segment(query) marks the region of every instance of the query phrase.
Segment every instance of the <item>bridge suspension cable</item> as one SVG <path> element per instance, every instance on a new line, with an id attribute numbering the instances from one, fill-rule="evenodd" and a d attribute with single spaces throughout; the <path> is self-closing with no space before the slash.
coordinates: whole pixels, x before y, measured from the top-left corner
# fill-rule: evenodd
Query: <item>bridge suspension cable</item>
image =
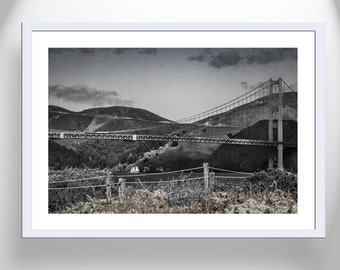
<path id="1" fill-rule="evenodd" d="M 280 80 L 286 86 L 285 88 L 292 92 L 297 93 L 281 79 L 277 80 L 278 81 L 269 80 L 257 86 L 251 90 L 244 94 L 223 104 L 198 114 L 185 118 L 175 121 L 181 123 L 193 123 L 206 118 L 232 110 L 240 106 L 242 106 L 269 95 L 269 90 L 270 86 L 274 84 L 277 85 Z M 283 90 L 284 92 L 288 92 L 284 89 Z"/>

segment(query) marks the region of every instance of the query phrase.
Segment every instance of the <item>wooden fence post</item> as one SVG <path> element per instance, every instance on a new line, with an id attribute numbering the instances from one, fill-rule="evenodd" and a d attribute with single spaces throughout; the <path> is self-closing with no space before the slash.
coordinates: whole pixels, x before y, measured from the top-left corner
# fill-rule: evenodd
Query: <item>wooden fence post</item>
<path id="1" fill-rule="evenodd" d="M 126 179 L 122 178 L 119 178 L 118 187 L 119 200 L 122 201 L 124 197 L 125 187 L 125 185 Z"/>
<path id="2" fill-rule="evenodd" d="M 209 191 L 212 191 L 214 189 L 215 183 L 215 173 L 213 172 L 209 172 Z"/>
<path id="3" fill-rule="evenodd" d="M 112 179 L 112 175 L 108 174 L 106 178 L 106 200 L 107 204 L 108 202 L 111 197 L 111 189 Z"/>
<path id="4" fill-rule="evenodd" d="M 208 163 L 204 163 L 203 165 L 204 177 L 204 190 L 207 191 L 209 190 L 209 165 Z"/>

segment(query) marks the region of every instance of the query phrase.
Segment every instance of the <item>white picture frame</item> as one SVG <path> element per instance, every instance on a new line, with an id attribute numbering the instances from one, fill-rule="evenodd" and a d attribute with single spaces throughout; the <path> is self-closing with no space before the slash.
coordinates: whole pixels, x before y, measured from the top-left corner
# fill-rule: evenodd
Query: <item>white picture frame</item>
<path id="1" fill-rule="evenodd" d="M 22 30 L 22 238 L 57 238 L 61 237 L 82 238 L 156 238 L 257 238 L 261 237 L 280 238 L 294 237 L 307 238 L 325 238 L 325 184 L 324 135 L 325 127 L 324 110 L 324 25 L 315 23 L 129 23 L 49 24 L 40 24 L 22 23 Z M 81 215 L 49 214 L 47 210 L 47 179 L 48 161 L 47 157 L 48 91 L 48 47 L 62 47 L 192 47 L 297 47 L 299 52 L 298 69 L 299 100 L 303 100 L 299 105 L 299 151 L 298 155 L 299 173 L 299 209 L 298 214 L 288 215 L 213 215 L 114 215 Z M 231 34 L 236 39 L 229 39 Z"/>

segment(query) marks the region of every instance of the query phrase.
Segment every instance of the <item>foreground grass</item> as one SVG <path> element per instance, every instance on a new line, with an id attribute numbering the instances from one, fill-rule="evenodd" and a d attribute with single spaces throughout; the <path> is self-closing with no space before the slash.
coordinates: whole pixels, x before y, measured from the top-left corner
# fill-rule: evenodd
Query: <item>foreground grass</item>
<path id="1" fill-rule="evenodd" d="M 162 213 L 182 213 L 186 214 L 203 213 L 262 214 L 286 214 L 297 213 L 298 194 L 297 189 L 297 175 L 292 173 L 278 170 L 269 170 L 254 173 L 244 181 L 236 183 L 214 179 L 211 192 L 205 192 L 203 179 L 189 180 L 191 175 L 184 175 L 177 181 L 162 181 L 149 185 L 135 184 L 126 187 L 124 197 L 120 200 L 116 198 L 105 201 L 105 193 L 106 187 L 83 189 L 71 189 L 51 190 L 49 194 L 49 213 L 68 213 L 73 214 L 100 213 L 114 214 L 123 213 L 131 214 Z M 69 184 L 76 185 L 99 185 L 104 179 L 94 179 Z M 57 187 L 68 187 L 68 183 L 62 181 L 53 185 Z M 118 185 L 112 191 L 113 196 L 118 197 Z M 63 178 L 56 175 L 56 182 Z M 84 174 L 83 170 L 77 174 Z M 86 172 L 86 175 L 93 172 Z"/>
<path id="2" fill-rule="evenodd" d="M 129 214 L 166 213 L 182 213 L 187 214 L 204 213 L 247 214 L 286 214 L 297 213 L 297 203 L 291 193 L 277 189 L 254 193 L 242 191 L 237 192 L 233 191 L 227 192 L 213 192 L 209 194 L 203 194 L 195 201 L 189 204 L 181 205 L 171 205 L 167 202 L 165 194 L 160 190 L 156 190 L 152 192 L 145 190 L 139 190 L 128 186 L 124 200 L 112 199 L 108 201 L 101 199 L 94 199 L 89 196 L 87 201 L 79 203 L 57 213 L 80 214 L 91 214 L 95 213 L 102 214 L 112 214 L 125 213 Z"/>

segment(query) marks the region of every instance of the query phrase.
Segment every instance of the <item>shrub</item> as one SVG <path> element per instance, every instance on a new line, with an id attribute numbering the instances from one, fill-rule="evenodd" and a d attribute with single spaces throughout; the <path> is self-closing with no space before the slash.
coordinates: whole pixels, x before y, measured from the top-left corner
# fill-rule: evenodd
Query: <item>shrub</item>
<path id="1" fill-rule="evenodd" d="M 171 142 L 170 147 L 177 147 L 179 144 L 180 143 L 176 141 L 172 141 L 174 142 Z"/>
<path id="2" fill-rule="evenodd" d="M 95 192 L 84 189 L 68 190 L 56 190 L 54 194 L 50 190 L 49 205 L 50 212 L 67 213 L 193 213 L 200 213 L 257 214 L 261 213 L 266 214 L 284 214 L 297 213 L 297 175 L 277 170 L 270 170 L 255 173 L 242 182 L 232 184 L 227 183 L 210 192 L 205 191 L 202 178 L 192 180 L 193 176 L 190 174 L 178 176 L 172 180 L 149 184 L 144 184 L 133 182 L 127 183 L 123 199 L 118 199 L 117 194 L 107 203 L 105 199 L 105 187 Z M 69 179 L 76 179 L 80 177 L 102 174 L 106 171 L 68 169 L 61 172 L 55 171 L 50 171 L 50 181 L 63 180 L 66 174 Z M 91 180 L 88 185 L 100 184 Z M 62 182 L 53 185 L 60 186 L 67 185 Z"/>
<path id="3" fill-rule="evenodd" d="M 267 171 L 255 172 L 254 174 L 248 177 L 244 184 L 244 187 L 251 189 L 252 192 L 263 192 L 267 190 L 273 190 L 278 189 L 292 194 L 294 199 L 297 199 L 297 175 L 292 173 L 276 169 L 270 169 Z"/>
<path id="4" fill-rule="evenodd" d="M 107 171 L 103 170 L 84 168 L 86 169 L 66 168 L 62 170 L 49 170 L 49 181 L 48 204 L 49 212 L 55 212 L 63 209 L 67 206 L 73 205 L 73 204 L 86 201 L 89 195 L 95 198 L 105 198 L 106 187 L 80 188 L 76 188 L 74 187 L 89 186 L 94 186 L 101 185 L 105 184 L 105 179 Z M 85 178 L 88 180 L 81 181 L 77 181 L 65 182 L 65 180 L 72 180 L 83 179 Z M 96 178 L 101 176 L 103 178 Z"/>

